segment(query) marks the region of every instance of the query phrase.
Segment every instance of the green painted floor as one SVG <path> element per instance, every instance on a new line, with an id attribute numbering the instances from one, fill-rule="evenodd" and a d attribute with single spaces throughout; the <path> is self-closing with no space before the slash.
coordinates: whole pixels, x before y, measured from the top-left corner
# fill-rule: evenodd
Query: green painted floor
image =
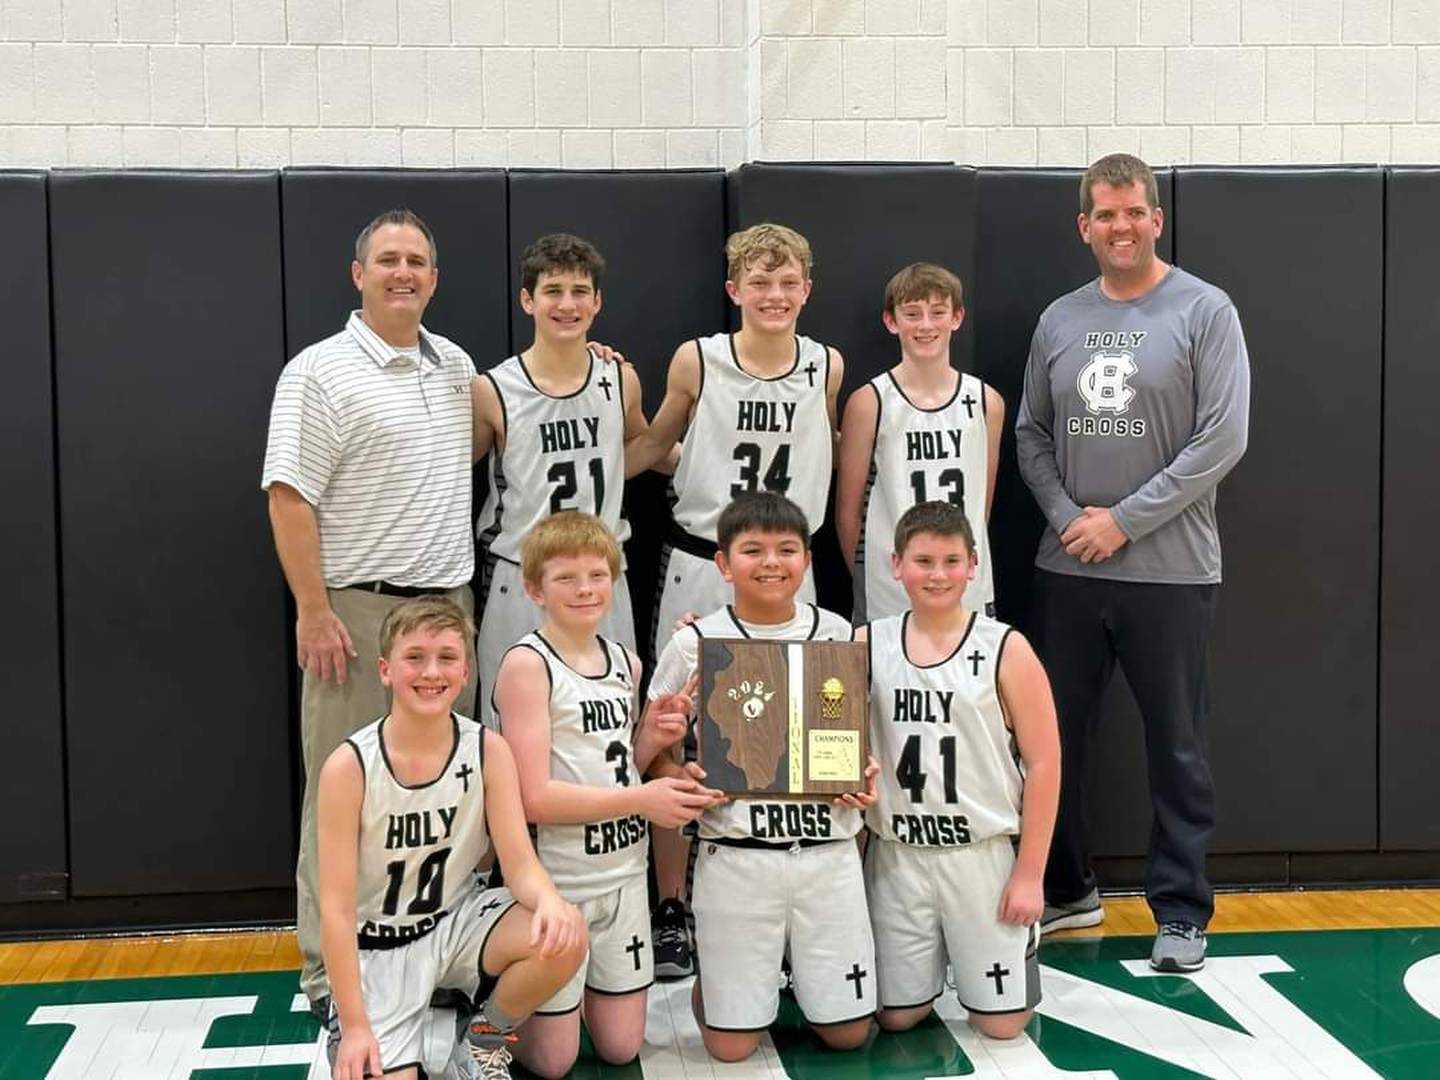
<path id="1" fill-rule="evenodd" d="M 659 986 L 652 992 L 646 1049 L 637 1064 L 613 1069 L 583 1058 L 573 1075 L 581 1077 L 734 1078 L 996 1077 L 1011 1080 L 1066 1077 L 1163 1078 L 1440 1078 L 1440 931 L 1435 928 L 1212 935 L 1208 967 L 1193 976 L 1153 976 L 1145 962 L 1150 941 L 1139 937 L 1049 942 L 1041 950 L 1044 1001 L 1025 1038 L 1004 1045 L 975 1036 L 954 1004 L 940 1003 L 940 1015 L 909 1034 L 875 1037 L 865 1049 L 844 1056 L 820 1051 L 789 1003 L 755 1060 L 720 1067 L 705 1057 L 688 1012 L 688 983 Z M 160 1080 L 171 1077 L 199 1080 L 301 1080 L 329 1075 L 317 1056 L 317 1031 L 296 995 L 295 974 L 285 972 L 0 986 L 0 1080 Z"/>

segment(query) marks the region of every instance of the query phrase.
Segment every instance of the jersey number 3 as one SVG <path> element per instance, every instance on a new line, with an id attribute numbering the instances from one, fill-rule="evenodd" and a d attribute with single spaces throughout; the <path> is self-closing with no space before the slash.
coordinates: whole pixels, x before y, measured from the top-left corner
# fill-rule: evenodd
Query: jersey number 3
<path id="1" fill-rule="evenodd" d="M 789 471 L 790 444 L 782 443 L 776 449 L 768 467 L 761 478 L 762 452 L 760 445 L 750 442 L 742 442 L 735 447 L 733 458 L 740 463 L 739 478 L 731 486 L 730 493 L 732 498 L 741 494 L 755 491 L 762 486 L 765 490 L 782 494 L 787 492 L 791 482 Z"/>

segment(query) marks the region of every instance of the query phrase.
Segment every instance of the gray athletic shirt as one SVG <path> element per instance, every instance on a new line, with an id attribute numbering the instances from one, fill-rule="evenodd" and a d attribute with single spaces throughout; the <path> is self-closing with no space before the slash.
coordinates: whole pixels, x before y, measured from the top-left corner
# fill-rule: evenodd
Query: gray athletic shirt
<path id="1" fill-rule="evenodd" d="M 1215 510 L 1216 485 L 1244 453 L 1250 401 L 1248 355 L 1236 310 L 1225 292 L 1174 266 L 1146 295 L 1126 302 L 1105 297 L 1098 279 L 1054 301 L 1041 315 L 1031 345 L 1016 429 L 1018 466 L 1050 526 L 1042 538 L 1035 562 L 1040 569 L 1081 576 L 1158 583 L 1215 583 L 1221 579 L 1221 550 Z M 1107 560 L 1089 565 L 1066 553 L 1058 536 L 1086 505 L 1109 507 L 1129 541 Z"/>

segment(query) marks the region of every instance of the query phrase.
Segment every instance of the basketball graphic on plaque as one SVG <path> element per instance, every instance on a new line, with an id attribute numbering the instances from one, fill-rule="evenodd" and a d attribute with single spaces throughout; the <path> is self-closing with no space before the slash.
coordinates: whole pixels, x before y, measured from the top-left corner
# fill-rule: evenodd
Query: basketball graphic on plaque
<path id="1" fill-rule="evenodd" d="M 861 790 L 868 753 L 868 651 L 865 643 L 820 641 L 775 641 L 705 638 L 700 646 L 699 760 L 707 775 L 706 783 L 733 796 L 774 799 L 828 797 Z"/>

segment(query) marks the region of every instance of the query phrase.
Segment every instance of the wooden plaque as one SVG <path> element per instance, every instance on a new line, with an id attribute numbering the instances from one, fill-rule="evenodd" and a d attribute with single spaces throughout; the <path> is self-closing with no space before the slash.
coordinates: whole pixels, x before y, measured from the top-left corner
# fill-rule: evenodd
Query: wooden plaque
<path id="1" fill-rule="evenodd" d="M 700 656 L 699 760 L 707 775 L 706 784 L 733 796 L 774 798 L 827 797 L 864 789 L 863 773 L 868 756 L 868 650 L 865 643 L 820 641 L 775 641 L 703 638 Z"/>

